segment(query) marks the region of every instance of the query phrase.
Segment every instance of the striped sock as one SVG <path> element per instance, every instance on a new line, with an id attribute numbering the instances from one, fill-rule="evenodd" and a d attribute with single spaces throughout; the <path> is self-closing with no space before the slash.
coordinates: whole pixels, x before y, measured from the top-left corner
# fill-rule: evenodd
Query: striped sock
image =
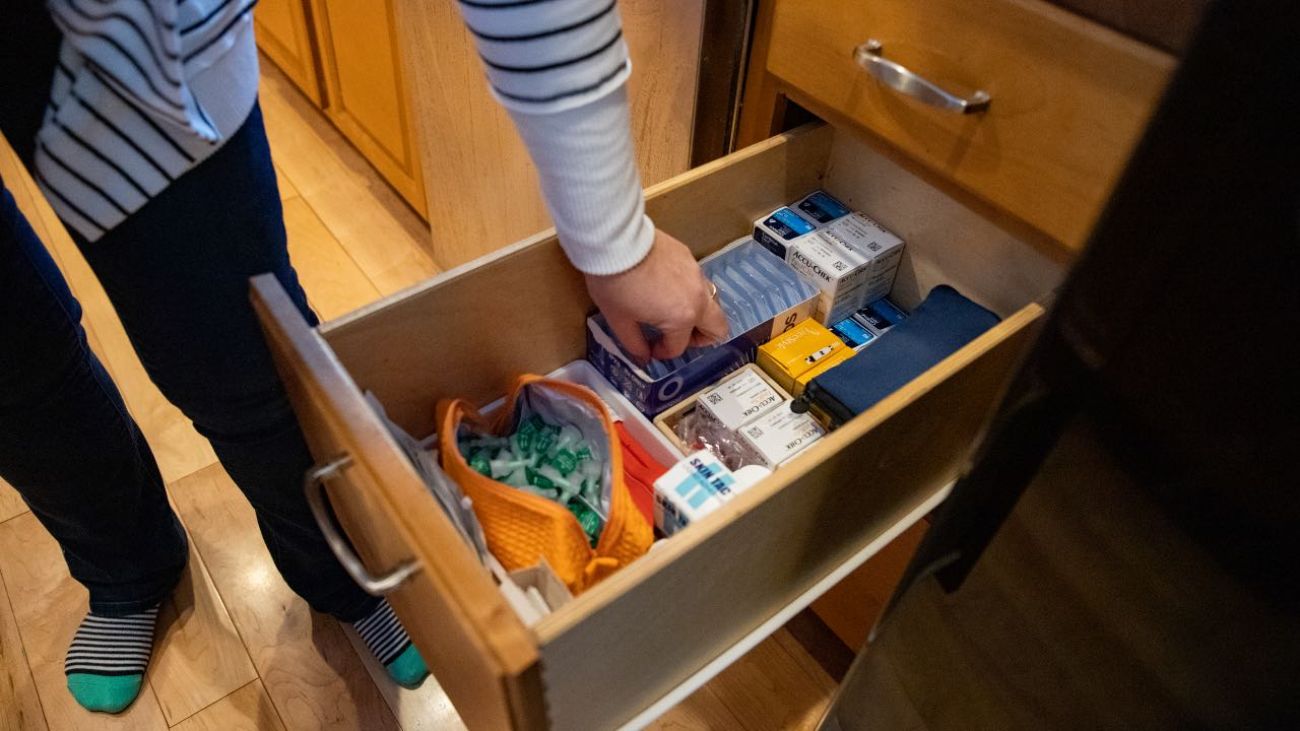
<path id="1" fill-rule="evenodd" d="M 387 601 L 383 600 L 369 616 L 353 623 L 353 626 L 370 651 L 386 669 L 395 682 L 406 688 L 417 688 L 429 672 L 425 663 Z"/>
<path id="2" fill-rule="evenodd" d="M 121 617 L 108 617 L 88 613 L 76 631 L 65 661 L 65 673 L 69 690 L 80 705 L 91 711 L 117 713 L 128 707 L 138 695 L 152 651 L 153 639 L 159 605 L 146 611 Z"/>

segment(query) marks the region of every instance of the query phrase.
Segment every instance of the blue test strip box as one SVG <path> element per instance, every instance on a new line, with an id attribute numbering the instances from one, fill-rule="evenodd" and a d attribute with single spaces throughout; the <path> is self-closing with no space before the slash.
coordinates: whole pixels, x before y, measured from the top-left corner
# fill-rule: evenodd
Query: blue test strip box
<path id="1" fill-rule="evenodd" d="M 907 318 L 907 314 L 887 298 L 881 298 L 870 303 L 853 315 L 854 319 L 858 320 L 869 330 L 877 336 L 882 335 L 895 325 Z"/>
<path id="2" fill-rule="evenodd" d="M 814 232 L 818 227 L 816 222 L 802 216 L 791 207 L 783 206 L 755 223 L 753 238 L 774 254 L 784 260 L 790 242 Z"/>
<path id="3" fill-rule="evenodd" d="M 759 346 L 813 315 L 818 297 L 817 288 L 807 284 L 783 262 L 770 258 L 750 237 L 744 237 L 701 261 L 701 268 L 717 281 L 720 301 L 732 328 L 730 340 L 720 345 L 689 350 L 682 358 L 640 365 L 621 348 L 603 316 L 598 313 L 587 319 L 587 359 L 642 413 L 651 418 L 755 359 Z M 734 260 L 739 264 L 751 261 L 755 255 L 764 257 L 762 270 L 744 271 L 732 277 L 726 262 Z"/>

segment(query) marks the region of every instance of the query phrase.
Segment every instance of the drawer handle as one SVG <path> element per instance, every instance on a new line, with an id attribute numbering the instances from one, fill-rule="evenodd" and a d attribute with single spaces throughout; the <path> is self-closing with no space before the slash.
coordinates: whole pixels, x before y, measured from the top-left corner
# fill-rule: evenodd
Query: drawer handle
<path id="1" fill-rule="evenodd" d="M 983 113 L 989 106 L 991 99 L 988 93 L 982 90 L 974 91 L 968 99 L 952 93 L 901 65 L 883 57 L 883 46 L 879 40 L 871 39 L 855 48 L 854 60 L 872 76 L 889 87 L 929 105 L 963 114 Z"/>
<path id="2" fill-rule="evenodd" d="M 390 593 L 421 568 L 415 560 L 404 561 L 388 574 L 378 577 L 371 575 L 336 526 L 327 508 L 324 497 L 324 487 L 330 479 L 352 463 L 350 456 L 344 455 L 327 463 L 315 466 L 307 472 L 304 482 L 305 492 L 310 509 L 331 550 L 350 577 L 366 592 L 377 596 Z"/>

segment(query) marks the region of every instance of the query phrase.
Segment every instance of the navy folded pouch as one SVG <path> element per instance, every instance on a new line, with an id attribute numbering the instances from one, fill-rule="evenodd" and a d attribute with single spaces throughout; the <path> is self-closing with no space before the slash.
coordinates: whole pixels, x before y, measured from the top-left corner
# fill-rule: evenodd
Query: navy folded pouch
<path id="1" fill-rule="evenodd" d="M 826 412 L 835 427 L 861 413 L 1000 322 L 998 316 L 963 296 L 950 286 L 940 285 L 935 287 L 909 317 L 891 328 L 875 342 L 838 366 L 811 381 L 804 392 L 791 407 L 796 411 L 807 411 L 812 405 Z"/>

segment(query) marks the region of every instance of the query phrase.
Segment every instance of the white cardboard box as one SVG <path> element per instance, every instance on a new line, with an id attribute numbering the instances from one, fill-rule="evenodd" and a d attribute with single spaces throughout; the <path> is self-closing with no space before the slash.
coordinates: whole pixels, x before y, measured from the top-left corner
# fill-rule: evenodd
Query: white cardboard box
<path id="1" fill-rule="evenodd" d="M 823 229 L 824 235 L 834 239 L 845 248 L 855 252 L 869 262 L 870 270 L 864 290 L 854 295 L 864 297 L 845 317 L 872 302 L 889 294 L 905 245 L 904 241 L 872 219 L 858 211 L 847 216 L 834 220 Z"/>
<path id="2" fill-rule="evenodd" d="M 654 516 L 656 524 L 664 535 L 669 536 L 718 508 L 735 495 L 770 474 L 769 470 L 756 466 L 746 466 L 733 473 L 709 450 L 700 450 L 673 465 L 669 471 L 655 481 L 654 488 L 655 493 Z"/>
<path id="3" fill-rule="evenodd" d="M 824 436 L 825 430 L 809 413 L 794 413 L 787 402 L 779 408 L 742 428 L 740 433 L 747 444 L 769 469 L 775 469 Z"/>
<path id="4" fill-rule="evenodd" d="M 836 238 L 829 236 L 827 228 L 791 242 L 787 252 L 787 263 L 821 290 L 814 317 L 823 324 L 832 324 L 845 318 L 865 304 L 865 291 L 870 283 L 872 272 L 871 260 L 857 252 L 841 245 Z"/>
<path id="5" fill-rule="evenodd" d="M 697 406 L 711 418 L 728 430 L 735 431 L 780 405 L 786 399 L 751 368 L 744 368 L 719 384 L 700 393 Z"/>

